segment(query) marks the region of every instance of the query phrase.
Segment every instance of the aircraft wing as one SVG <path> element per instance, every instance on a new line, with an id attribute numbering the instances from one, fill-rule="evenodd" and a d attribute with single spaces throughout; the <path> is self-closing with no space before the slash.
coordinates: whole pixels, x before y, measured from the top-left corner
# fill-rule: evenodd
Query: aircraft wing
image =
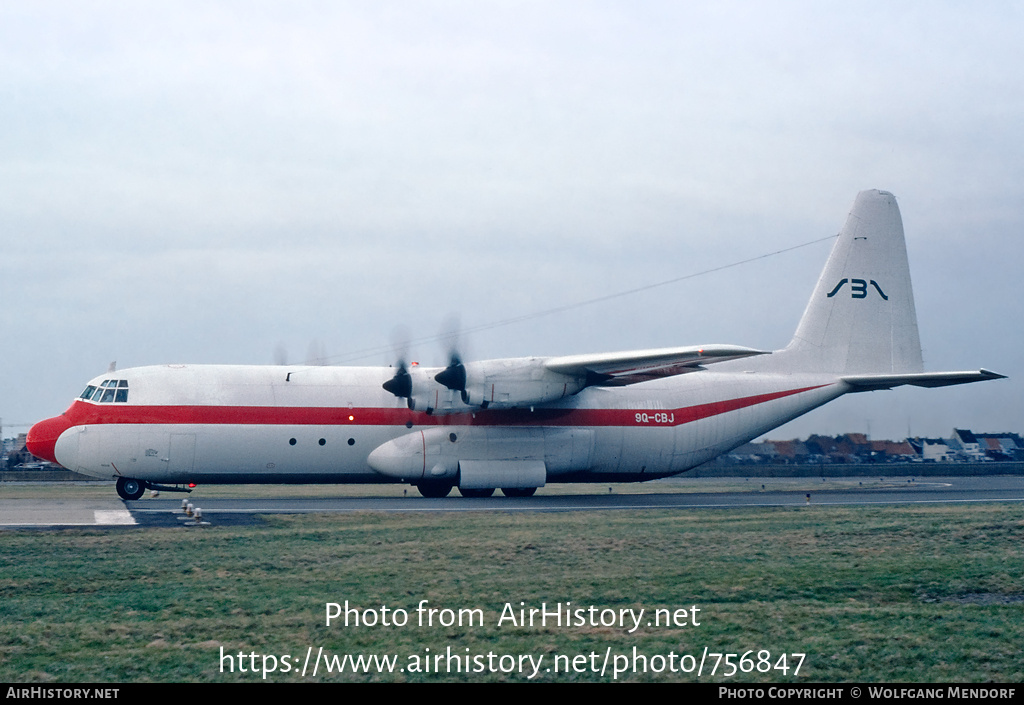
<path id="1" fill-rule="evenodd" d="M 1006 376 L 984 369 L 974 371 L 964 371 L 925 373 L 859 375 L 845 376 L 841 379 L 854 386 L 854 391 L 868 391 L 890 389 L 897 386 L 908 385 L 929 388 L 956 385 L 988 380 L 1006 378 Z"/>
<path id="2" fill-rule="evenodd" d="M 605 386 L 620 386 L 697 371 L 707 364 L 769 353 L 765 351 L 734 345 L 708 345 L 566 356 L 551 358 L 544 362 L 545 368 L 553 372 L 574 376 L 585 375 L 593 380 L 589 384 Z"/>

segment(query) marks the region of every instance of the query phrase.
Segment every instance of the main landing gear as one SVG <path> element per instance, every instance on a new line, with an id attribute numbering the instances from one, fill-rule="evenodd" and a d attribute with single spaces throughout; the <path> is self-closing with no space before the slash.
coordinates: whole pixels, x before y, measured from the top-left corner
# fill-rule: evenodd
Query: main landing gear
<path id="1" fill-rule="evenodd" d="M 501 488 L 502 493 L 507 497 L 513 498 L 526 497 L 530 497 L 534 495 L 536 491 L 537 487 L 531 487 L 527 488 Z"/>
<path id="2" fill-rule="evenodd" d="M 116 490 L 119 496 L 124 500 L 137 500 L 141 498 L 145 491 L 147 485 L 142 481 L 131 478 L 119 477 L 116 482 Z"/>
<path id="3" fill-rule="evenodd" d="M 454 485 L 441 482 L 427 482 L 416 485 L 421 495 L 428 498 L 443 498 L 448 496 Z"/>
<path id="4" fill-rule="evenodd" d="M 428 483 L 424 482 L 416 486 L 422 496 L 430 498 L 442 498 L 448 496 L 454 486 L 446 483 L 432 482 Z M 503 496 L 513 498 L 522 498 L 534 496 L 537 488 L 501 488 Z M 495 488 L 478 489 L 460 488 L 459 491 L 462 496 L 468 498 L 485 498 L 490 497 L 495 493 Z"/>

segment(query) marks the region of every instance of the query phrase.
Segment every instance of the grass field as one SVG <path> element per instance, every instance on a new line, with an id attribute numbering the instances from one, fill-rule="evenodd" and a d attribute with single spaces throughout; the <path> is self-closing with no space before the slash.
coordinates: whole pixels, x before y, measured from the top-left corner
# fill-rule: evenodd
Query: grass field
<path id="1" fill-rule="evenodd" d="M 540 664 L 534 680 L 547 681 L 760 681 L 1021 681 L 1024 677 L 1024 508 L 1017 503 L 939 506 L 531 513 L 293 515 L 265 517 L 262 526 L 151 529 L 4 531 L 0 536 L 0 681 L 259 681 L 263 664 L 278 666 L 267 681 L 525 681 L 535 667 L 502 657 L 528 655 Z M 595 624 L 534 626 L 497 623 L 505 605 L 539 608 L 567 602 L 583 610 L 594 605 L 596 621 L 609 610 L 645 610 L 640 627 Z M 309 647 L 313 654 L 398 656 L 394 673 L 326 673 L 323 661 L 315 678 L 300 673 Z M 406 626 L 325 626 L 325 604 L 348 602 L 380 617 L 382 605 L 409 613 Z M 484 621 L 443 626 L 419 626 L 416 609 L 423 599 L 434 609 L 478 610 Z M 670 626 L 648 626 L 656 609 L 678 610 L 696 605 L 701 610 Z M 750 671 L 725 678 L 732 666 L 708 656 L 702 674 L 683 672 L 700 660 L 705 651 L 738 654 L 729 661 Z M 796 675 L 794 654 L 806 654 Z M 432 658 L 444 654 L 438 674 Z"/>

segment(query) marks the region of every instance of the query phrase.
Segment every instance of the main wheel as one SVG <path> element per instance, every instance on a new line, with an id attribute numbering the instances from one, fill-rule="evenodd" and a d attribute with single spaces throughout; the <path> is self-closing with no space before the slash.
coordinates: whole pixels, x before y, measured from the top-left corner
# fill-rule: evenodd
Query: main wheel
<path id="1" fill-rule="evenodd" d="M 447 497 L 454 485 L 443 483 L 423 483 L 416 486 L 422 496 L 430 498 L 440 498 Z"/>
<path id="2" fill-rule="evenodd" d="M 459 491 L 462 496 L 468 498 L 485 498 L 490 497 L 494 494 L 495 490 L 494 488 L 479 489 L 460 488 Z"/>
<path id="3" fill-rule="evenodd" d="M 537 488 L 533 487 L 529 488 L 501 488 L 502 493 L 507 497 L 511 497 L 515 498 L 522 497 L 530 497 L 534 495 Z"/>
<path id="4" fill-rule="evenodd" d="M 120 477 L 116 483 L 116 490 L 119 496 L 124 500 L 138 500 L 144 493 L 146 487 L 144 482 L 131 478 Z"/>

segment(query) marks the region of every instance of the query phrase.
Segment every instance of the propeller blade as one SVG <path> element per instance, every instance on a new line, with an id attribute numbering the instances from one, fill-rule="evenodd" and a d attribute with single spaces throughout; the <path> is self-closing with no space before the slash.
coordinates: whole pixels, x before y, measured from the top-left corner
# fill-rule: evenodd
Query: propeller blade
<path id="1" fill-rule="evenodd" d="M 391 379 L 383 383 L 383 388 L 397 397 L 409 398 L 412 394 L 412 378 L 405 366 L 404 360 L 399 365 L 397 372 Z"/>
<path id="2" fill-rule="evenodd" d="M 287 352 L 283 342 L 279 342 L 275 347 L 273 355 L 274 363 L 275 365 L 282 366 L 287 365 Z"/>
<path id="3" fill-rule="evenodd" d="M 449 389 L 458 391 L 465 392 L 467 380 L 467 376 L 465 367 L 456 355 L 453 355 L 449 366 L 433 377 L 436 381 Z"/>
<path id="4" fill-rule="evenodd" d="M 392 332 L 392 345 L 397 361 L 397 371 L 391 379 L 383 383 L 383 388 L 397 397 L 411 399 L 412 393 L 412 378 L 408 371 L 406 362 L 409 343 L 409 330 L 403 326 L 397 326 Z"/>
<path id="5" fill-rule="evenodd" d="M 440 338 L 448 340 L 448 356 L 450 361 L 448 366 L 434 377 L 435 381 L 451 390 L 461 392 L 464 403 L 467 397 L 466 389 L 467 383 L 467 374 L 466 369 L 461 359 L 460 346 L 460 322 L 457 314 L 450 314 L 444 321 Z"/>

